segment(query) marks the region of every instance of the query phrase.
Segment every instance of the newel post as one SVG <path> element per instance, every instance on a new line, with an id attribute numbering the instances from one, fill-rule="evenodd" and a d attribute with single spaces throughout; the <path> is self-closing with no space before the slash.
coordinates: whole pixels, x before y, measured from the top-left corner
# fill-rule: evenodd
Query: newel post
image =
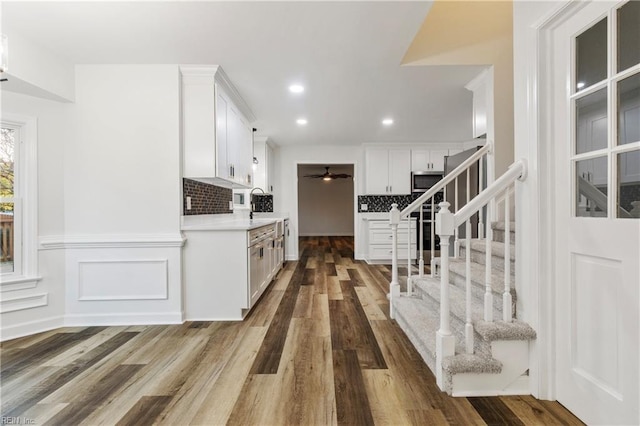
<path id="1" fill-rule="evenodd" d="M 397 208 L 398 205 L 394 203 L 390 211 L 390 223 L 392 234 L 392 279 L 390 283 L 389 299 L 390 301 L 390 317 L 395 319 L 394 308 L 394 301 L 400 294 L 400 288 L 398 278 L 398 258 L 397 235 L 397 231 L 400 220 L 400 212 Z"/>
<path id="2" fill-rule="evenodd" d="M 436 334 L 436 377 L 438 386 L 443 390 L 445 386 L 442 368 L 442 362 L 444 358 L 455 354 L 455 338 L 451 332 L 450 325 L 449 275 L 449 253 L 450 237 L 454 234 L 455 224 L 454 216 L 449 210 L 450 203 L 446 202 L 441 202 L 439 211 L 436 215 L 436 233 L 439 235 L 441 248 L 440 253 L 441 264 L 440 277 L 441 288 L 440 313 L 440 327 Z"/>

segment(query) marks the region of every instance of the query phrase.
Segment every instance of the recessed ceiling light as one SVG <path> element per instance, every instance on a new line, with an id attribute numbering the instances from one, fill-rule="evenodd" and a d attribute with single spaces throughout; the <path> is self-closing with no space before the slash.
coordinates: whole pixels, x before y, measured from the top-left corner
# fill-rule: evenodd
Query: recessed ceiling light
<path id="1" fill-rule="evenodd" d="M 584 87 L 585 85 L 585 83 L 583 82 L 578 82 L 577 84 L 577 88 L 580 89 Z"/>
<path id="2" fill-rule="evenodd" d="M 296 122 L 299 125 L 306 125 L 308 123 L 307 119 L 303 118 L 299 118 L 301 119 L 297 119 Z"/>
<path id="3" fill-rule="evenodd" d="M 289 86 L 289 91 L 293 93 L 300 93 L 304 92 L 304 88 L 302 85 L 296 84 L 292 84 L 294 85 Z"/>
<path id="4" fill-rule="evenodd" d="M 394 123 L 393 119 L 389 118 L 385 118 L 387 119 L 383 119 L 382 122 L 383 125 L 388 126 L 392 125 Z"/>

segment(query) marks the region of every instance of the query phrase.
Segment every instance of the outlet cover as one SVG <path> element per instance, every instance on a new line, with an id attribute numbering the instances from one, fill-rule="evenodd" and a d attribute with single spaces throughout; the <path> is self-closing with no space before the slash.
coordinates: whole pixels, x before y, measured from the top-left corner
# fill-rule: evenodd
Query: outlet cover
<path id="1" fill-rule="evenodd" d="M 233 201 L 229 201 L 229 210 L 233 211 L 233 210 L 234 205 L 233 207 Z"/>
<path id="2" fill-rule="evenodd" d="M 361 204 L 361 210 L 364 211 L 368 211 L 368 204 Z"/>
<path id="3" fill-rule="evenodd" d="M 192 197 L 188 196 L 186 198 L 186 210 L 191 210 L 192 207 L 191 202 L 191 198 Z"/>

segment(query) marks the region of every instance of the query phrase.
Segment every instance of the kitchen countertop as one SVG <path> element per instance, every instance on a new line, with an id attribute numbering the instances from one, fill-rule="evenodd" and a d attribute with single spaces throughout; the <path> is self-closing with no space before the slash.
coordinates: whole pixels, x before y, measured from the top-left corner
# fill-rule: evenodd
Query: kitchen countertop
<path id="1" fill-rule="evenodd" d="M 390 220 L 390 213 L 388 212 L 361 212 L 363 213 L 359 213 L 359 215 L 361 219 L 366 221 L 373 220 Z"/>
<path id="2" fill-rule="evenodd" d="M 279 218 L 260 218 L 250 219 L 242 217 L 222 215 L 196 215 L 192 216 L 183 216 L 181 222 L 181 230 L 186 231 L 196 231 L 200 230 L 219 231 L 246 231 L 257 228 L 277 222 Z"/>

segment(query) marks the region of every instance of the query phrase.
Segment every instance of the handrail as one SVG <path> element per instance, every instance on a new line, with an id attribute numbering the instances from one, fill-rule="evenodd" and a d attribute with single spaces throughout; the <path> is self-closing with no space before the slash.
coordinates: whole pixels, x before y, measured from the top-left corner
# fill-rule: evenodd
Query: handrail
<path id="1" fill-rule="evenodd" d="M 597 187 L 587 180 L 580 176 L 578 176 L 578 192 L 594 202 L 598 208 L 604 211 L 608 210 L 607 209 L 607 195 L 601 192 Z M 632 218 L 632 215 L 626 210 L 620 206 L 618 206 L 618 217 L 627 218 Z"/>
<path id="2" fill-rule="evenodd" d="M 522 180 L 526 177 L 527 171 L 526 161 L 522 159 L 511 165 L 507 171 L 457 212 L 454 215 L 454 228 L 463 224 L 479 210 L 495 197 L 506 189 L 516 180 Z"/>
<path id="3" fill-rule="evenodd" d="M 458 176 L 468 169 L 468 167 L 480 159 L 484 155 L 492 150 L 492 142 L 487 142 L 484 146 L 467 159 L 457 167 L 449 174 L 445 176 L 435 185 L 428 190 L 408 206 L 400 212 L 401 220 L 405 218 L 411 213 L 419 209 L 421 205 L 442 190 Z"/>

